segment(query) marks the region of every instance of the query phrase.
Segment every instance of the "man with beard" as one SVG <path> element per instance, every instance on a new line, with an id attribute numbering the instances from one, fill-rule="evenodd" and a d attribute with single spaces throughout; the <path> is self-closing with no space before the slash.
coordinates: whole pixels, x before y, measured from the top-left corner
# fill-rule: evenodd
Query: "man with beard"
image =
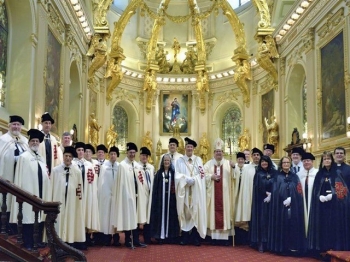
<path id="1" fill-rule="evenodd" d="M 48 112 L 46 112 L 41 116 L 42 131 L 45 136 L 44 141 L 45 142 L 40 144 L 39 149 L 39 153 L 44 159 L 47 165 L 49 172 L 50 175 L 51 173 L 52 168 L 62 163 L 62 152 L 58 145 L 56 138 L 51 134 L 50 133 L 52 126 L 55 122 Z"/>
<path id="2" fill-rule="evenodd" d="M 40 198 L 44 201 L 51 201 L 52 194 L 50 181 L 46 164 L 38 153 L 39 145 L 44 140 L 44 134 L 40 131 L 36 129 L 30 129 L 27 133 L 29 137 L 29 147 L 30 149 L 19 156 L 16 168 L 14 183 L 22 189 Z M 23 217 L 22 221 L 23 225 L 23 240 L 25 248 L 31 250 L 34 246 L 34 241 L 33 237 L 34 231 L 34 216 L 33 207 L 27 203 L 23 203 L 23 209 L 22 211 Z M 13 223 L 17 223 L 18 203 L 13 197 L 12 202 L 10 222 Z M 38 220 L 39 224 L 39 238 L 37 241 L 41 242 L 45 217 L 44 212 L 39 212 Z M 43 247 L 39 242 L 39 247 Z"/>
<path id="3" fill-rule="evenodd" d="M 11 181 L 9 182 L 14 182 L 14 176 L 17 162 L 20 155 L 29 149 L 28 144 L 28 140 L 21 133 L 21 129 L 24 124 L 24 121 L 22 117 L 15 115 L 9 117 L 9 121 L 8 128 L 9 126 L 8 132 L 0 137 L 0 176 L 5 179 Z M 12 194 L 7 194 L 7 198 L 6 202 L 7 206 L 7 221 L 9 221 L 11 207 L 12 201 Z M 7 232 L 12 235 L 17 231 L 15 225 L 7 227 Z M 0 197 L 2 204 L 2 194 Z"/>

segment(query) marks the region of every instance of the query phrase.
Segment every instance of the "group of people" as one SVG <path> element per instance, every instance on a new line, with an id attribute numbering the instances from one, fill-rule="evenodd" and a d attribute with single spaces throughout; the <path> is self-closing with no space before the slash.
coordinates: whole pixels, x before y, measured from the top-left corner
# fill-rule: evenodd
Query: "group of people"
<path id="1" fill-rule="evenodd" d="M 178 153 L 179 140 L 169 138 L 168 153 L 162 155 L 159 168 L 150 164 L 151 151 L 146 147 L 140 147 L 139 161 L 135 160 L 138 146 L 132 142 L 127 143 L 126 158 L 118 163 L 119 149 L 113 145 L 109 150 L 102 143 L 96 147 L 79 141 L 72 148 L 70 133 L 64 132 L 60 146 L 50 131 L 54 121 L 47 112 L 41 117 L 43 130 L 32 129 L 28 130 L 28 139 L 20 133 L 25 120 L 19 116 L 10 116 L 9 131 L 0 137 L 0 176 L 14 183 L 21 188 L 46 201 L 60 201 L 61 205 L 56 224 L 56 231 L 62 240 L 80 249 L 92 244 L 120 246 L 119 233 L 125 233 L 125 247 L 145 247 L 153 241 L 160 243 L 172 243 L 201 245 L 202 239 L 208 238 L 213 245 L 249 244 L 261 252 L 267 250 L 281 254 L 295 254 L 302 255 L 311 252 L 319 253 L 328 250 L 350 250 L 349 202 L 348 187 L 350 180 L 350 167 L 344 163 L 346 149 L 339 147 L 334 150 L 334 154 L 327 152 L 323 153 L 319 169 L 313 167 L 314 156 L 300 148 L 294 148 L 291 155 L 282 157 L 278 167 L 270 158 L 274 152 L 274 145 L 265 144 L 263 152 L 257 148 L 237 153 L 235 162 L 224 158 L 225 143 L 218 137 L 213 144 L 213 158 L 205 163 L 193 153 L 198 143 L 189 138 L 185 137 L 185 155 Z M 34 214 L 29 204 L 23 204 L 23 240 L 27 249 L 33 248 L 33 234 Z M 7 196 L 9 227 L 17 223 L 18 204 L 15 197 Z M 139 229 L 143 230 L 144 244 L 139 239 Z M 45 215 L 40 212 L 39 223 L 45 221 Z"/>

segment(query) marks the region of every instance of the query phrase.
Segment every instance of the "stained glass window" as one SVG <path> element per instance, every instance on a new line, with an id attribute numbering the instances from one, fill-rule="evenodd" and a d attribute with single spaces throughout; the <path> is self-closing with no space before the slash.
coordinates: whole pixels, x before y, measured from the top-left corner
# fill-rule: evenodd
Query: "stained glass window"
<path id="1" fill-rule="evenodd" d="M 126 145 L 128 137 L 128 117 L 126 112 L 123 107 L 117 105 L 114 107 L 113 114 L 113 121 L 115 133 L 116 131 L 118 135 L 116 144 L 120 151 L 121 150 L 126 150 Z"/>
<path id="2" fill-rule="evenodd" d="M 6 77 L 7 57 L 7 53 L 8 31 L 8 20 L 6 6 L 4 2 L 5 1 L 0 1 L 0 57 L 0 107 L 4 107 L 5 105 L 5 99 L 6 81 Z"/>
<path id="3" fill-rule="evenodd" d="M 238 139 L 240 136 L 242 132 L 242 121 L 241 117 L 242 117 L 240 109 L 236 105 L 227 110 L 227 111 L 224 116 L 222 123 L 222 138 L 225 143 L 225 153 L 230 153 L 229 146 L 231 146 L 231 152 L 235 153 L 239 151 Z M 230 140 L 231 145 L 229 143 Z"/>

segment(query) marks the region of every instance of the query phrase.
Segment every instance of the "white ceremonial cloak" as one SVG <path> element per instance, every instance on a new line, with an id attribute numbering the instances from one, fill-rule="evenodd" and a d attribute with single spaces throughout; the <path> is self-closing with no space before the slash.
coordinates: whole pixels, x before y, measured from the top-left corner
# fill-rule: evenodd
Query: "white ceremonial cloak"
<path id="1" fill-rule="evenodd" d="M 91 162 L 84 159 L 84 158 L 80 160 L 76 159 L 73 160 L 73 164 L 77 165 L 79 169 L 79 165 L 78 164 L 81 160 L 84 164 L 85 168 L 84 181 L 82 187 L 84 191 L 83 198 L 83 206 L 85 217 L 85 226 L 89 232 L 99 232 L 100 230 L 99 208 L 98 203 L 98 177 L 95 173 L 95 170 Z"/>
<path id="2" fill-rule="evenodd" d="M 228 239 L 229 235 L 232 235 L 234 228 L 233 230 L 232 224 L 234 221 L 233 213 L 235 200 L 234 184 L 232 168 L 229 160 L 223 159 L 220 162 L 220 166 L 222 166 L 222 172 L 221 176 L 222 184 L 222 190 L 223 212 L 223 228 L 218 230 L 215 226 L 215 195 L 217 194 L 215 191 L 215 185 L 216 181 L 212 180 L 211 177 L 215 172 L 216 175 L 216 167 L 217 161 L 213 159 L 207 162 L 204 166 L 205 176 L 206 174 L 206 180 L 207 186 L 206 190 L 207 219 L 207 226 L 209 230 L 208 234 L 212 235 L 212 239 Z"/>
<path id="3" fill-rule="evenodd" d="M 111 207 L 113 187 L 115 186 L 116 177 L 119 164 L 118 162 L 114 162 L 113 167 L 111 161 L 105 161 L 103 165 L 101 165 L 99 178 L 98 181 L 98 199 L 99 209 L 100 227 L 100 231 L 106 234 L 115 234 L 114 229 L 111 222 Z"/>
<path id="4" fill-rule="evenodd" d="M 307 235 L 308 230 L 309 216 L 311 203 L 313 187 L 314 182 L 318 169 L 316 169 L 312 167 L 309 171 L 308 186 L 308 204 L 306 207 L 305 190 L 305 182 L 307 174 L 307 170 L 304 169 L 297 173 L 298 177 L 299 175 L 300 182 L 302 186 L 303 194 L 304 198 L 303 196 L 304 211 L 305 229 L 306 237 Z"/>
<path id="5" fill-rule="evenodd" d="M 145 172 L 145 176 L 146 186 L 147 210 L 147 222 L 149 225 L 150 219 L 151 206 L 152 200 L 153 184 L 155 172 L 154 166 L 148 163 L 146 165 L 146 170 L 147 170 L 149 175 L 150 181 L 147 181 L 147 177 Z M 139 164 L 143 169 L 144 171 L 144 163 L 143 165 L 140 161 Z"/>
<path id="6" fill-rule="evenodd" d="M 59 146 L 57 141 L 55 137 L 50 133 L 51 149 L 51 169 L 63 163 L 63 153 L 60 146 Z M 43 142 L 41 144 L 40 142 L 38 153 L 43 157 L 45 164 L 46 162 L 46 151 L 45 138 Z"/>
<path id="7" fill-rule="evenodd" d="M 21 148 L 23 152 L 29 150 L 28 139 L 22 135 L 17 136 L 18 138 L 18 142 L 15 137 L 16 136 L 12 136 L 10 132 L 8 132 L 0 137 L 0 176 L 5 179 L 11 182 L 14 182 L 15 168 L 14 170 L 15 162 L 14 152 L 16 149 L 16 142 Z M 12 203 L 12 194 L 7 194 L 6 202 L 7 208 L 7 212 L 10 212 Z M 2 194 L 0 194 L 0 203 L 2 206 Z"/>
<path id="8" fill-rule="evenodd" d="M 207 232 L 206 187 L 206 183 L 204 170 L 201 158 L 193 155 L 191 158 L 192 160 L 192 164 L 188 163 L 189 158 L 186 156 L 181 157 L 176 161 L 175 176 L 175 184 L 177 205 L 177 209 L 181 230 L 186 231 L 190 231 L 194 227 L 196 227 L 199 234 L 202 238 L 205 238 Z M 187 185 L 186 178 L 191 178 L 195 180 L 194 185 L 191 186 Z"/>
<path id="9" fill-rule="evenodd" d="M 60 211 L 57 218 L 57 223 L 55 223 L 55 228 L 58 235 L 64 242 L 72 243 L 77 242 L 85 242 L 85 219 L 83 205 L 83 184 L 81 172 L 76 165 L 70 165 L 69 178 L 67 190 L 67 199 L 65 202 L 66 182 L 66 176 L 65 165 L 62 164 L 52 169 L 51 179 L 53 191 L 52 201 L 61 202 Z"/>
<path id="10" fill-rule="evenodd" d="M 20 155 L 17 163 L 14 181 L 14 184 L 31 194 L 39 197 L 39 187 L 38 168 L 38 164 L 40 165 L 42 173 L 42 200 L 51 202 L 52 194 L 51 182 L 48 174 L 48 170 L 45 163 L 40 155 L 36 155 L 30 148 L 29 150 Z M 33 206 L 30 205 L 24 202 L 22 211 L 23 215 L 22 224 L 34 224 L 34 218 Z M 10 223 L 17 223 L 18 205 L 14 196 L 12 199 L 12 203 L 10 219 Z M 44 222 L 46 216 L 41 210 L 38 217 L 38 222 Z"/>
<path id="11" fill-rule="evenodd" d="M 132 166 L 132 162 L 126 157 L 119 165 L 117 173 L 116 181 L 113 187 L 112 198 L 111 217 L 112 225 L 117 228 L 117 231 L 126 231 L 136 229 L 138 224 L 143 224 L 147 222 L 147 185 L 145 175 L 142 167 L 137 162 L 133 161 L 134 165 L 134 169 Z M 135 190 L 135 178 L 136 176 L 137 196 Z"/>
<path id="12" fill-rule="evenodd" d="M 235 219 L 235 223 L 246 222 L 250 221 L 251 217 L 252 200 L 253 192 L 253 186 L 254 178 L 256 171 L 256 165 L 253 163 L 243 166 L 242 175 L 240 177 L 240 171 L 238 166 L 236 166 L 234 171 L 236 179 L 236 196 L 237 194 L 236 200 Z M 240 181 L 240 187 L 239 184 L 239 179 Z M 239 185 L 239 190 L 237 189 Z"/>

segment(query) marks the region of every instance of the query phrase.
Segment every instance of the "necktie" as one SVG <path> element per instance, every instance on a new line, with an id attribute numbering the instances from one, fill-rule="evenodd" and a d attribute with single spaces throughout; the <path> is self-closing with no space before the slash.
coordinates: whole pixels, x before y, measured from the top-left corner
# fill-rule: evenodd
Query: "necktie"
<path id="1" fill-rule="evenodd" d="M 52 161 L 52 150 L 51 145 L 50 134 L 46 134 L 48 135 L 45 135 L 45 143 L 46 159 L 46 163 L 48 167 L 49 171 L 49 173 L 51 173 Z"/>
<path id="2" fill-rule="evenodd" d="M 114 180 L 114 162 L 112 165 L 112 174 Z"/>
<path id="3" fill-rule="evenodd" d="M 68 189 L 69 175 L 69 167 L 65 167 L 64 169 L 66 172 L 66 182 L 65 197 L 65 204 L 66 202 Z"/>
<path id="4" fill-rule="evenodd" d="M 295 175 L 297 173 L 297 169 L 295 165 L 293 168 Z"/>
<path id="5" fill-rule="evenodd" d="M 190 165 L 191 163 L 192 165 L 192 159 L 190 157 L 188 161 Z"/>
<path id="6" fill-rule="evenodd" d="M 146 167 L 146 165 L 144 165 L 144 169 L 146 177 L 147 183 L 150 190 L 151 184 L 150 186 L 151 181 L 150 180 L 150 176 L 148 171 Z"/>
<path id="7" fill-rule="evenodd" d="M 298 166 L 298 173 L 300 170 L 300 166 Z"/>
<path id="8" fill-rule="evenodd" d="M 308 208 L 308 185 L 309 171 L 307 171 L 307 173 L 305 181 L 305 196 L 306 208 Z"/>
<path id="9" fill-rule="evenodd" d="M 84 162 L 83 161 L 79 161 L 79 166 L 81 170 L 82 174 L 83 187 L 84 189 L 85 177 L 85 169 Z"/>
<path id="10" fill-rule="evenodd" d="M 42 198 L 42 183 L 43 185 L 42 176 L 42 171 L 41 167 L 39 163 L 39 161 L 37 161 L 38 167 L 38 176 L 39 192 L 39 197 Z M 37 157 L 38 157 L 38 153 L 36 152 L 34 152 Z"/>

